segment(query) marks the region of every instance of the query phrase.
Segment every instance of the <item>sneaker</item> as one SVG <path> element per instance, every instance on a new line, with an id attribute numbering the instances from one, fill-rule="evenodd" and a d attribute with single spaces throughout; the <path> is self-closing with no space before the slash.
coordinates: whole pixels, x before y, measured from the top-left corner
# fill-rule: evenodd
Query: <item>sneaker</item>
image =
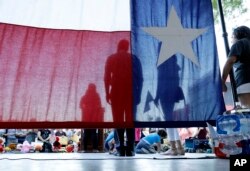
<path id="1" fill-rule="evenodd" d="M 175 156 L 179 153 L 177 153 L 177 149 L 170 149 L 165 152 L 160 154 L 166 155 Z"/>
<path id="2" fill-rule="evenodd" d="M 143 148 L 140 149 L 144 152 L 143 153 L 147 154 L 151 154 L 150 153 L 147 149 Z"/>
<path id="3" fill-rule="evenodd" d="M 114 151 L 112 154 L 115 156 L 119 156 L 118 151 Z"/>
<path id="4" fill-rule="evenodd" d="M 115 154 L 117 151 L 115 148 L 114 149 L 109 151 L 109 154 Z"/>

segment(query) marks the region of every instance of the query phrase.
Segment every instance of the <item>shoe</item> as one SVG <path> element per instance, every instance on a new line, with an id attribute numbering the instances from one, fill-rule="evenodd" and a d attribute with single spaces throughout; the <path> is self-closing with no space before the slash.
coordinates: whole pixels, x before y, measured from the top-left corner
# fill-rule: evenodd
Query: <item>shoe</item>
<path id="1" fill-rule="evenodd" d="M 91 152 L 96 153 L 98 153 L 100 151 L 95 149 Z"/>
<path id="2" fill-rule="evenodd" d="M 121 156 L 121 157 L 125 156 L 125 150 L 119 150 L 121 151 L 115 151 L 117 152 L 113 154 L 116 156 Z"/>
<path id="3" fill-rule="evenodd" d="M 135 155 L 134 151 L 126 151 L 126 156 L 135 156 Z"/>
<path id="4" fill-rule="evenodd" d="M 147 149 L 143 148 L 140 149 L 145 153 L 143 154 L 150 154 L 150 153 Z"/>
<path id="5" fill-rule="evenodd" d="M 177 151 L 178 155 L 185 155 L 185 151 L 184 148 L 178 148 Z"/>
<path id="6" fill-rule="evenodd" d="M 115 150 L 112 154 L 115 156 L 119 155 L 118 154 L 117 150 L 116 152 Z"/>
<path id="7" fill-rule="evenodd" d="M 160 154 L 167 155 L 174 156 L 178 155 L 177 150 L 178 149 L 170 149 L 165 152 Z"/>
<path id="8" fill-rule="evenodd" d="M 125 153 L 122 153 L 118 152 L 113 155 L 120 157 L 124 157 L 125 155 Z"/>
<path id="9" fill-rule="evenodd" d="M 118 151 L 115 149 L 111 150 L 110 149 L 109 154 L 114 154 Z"/>

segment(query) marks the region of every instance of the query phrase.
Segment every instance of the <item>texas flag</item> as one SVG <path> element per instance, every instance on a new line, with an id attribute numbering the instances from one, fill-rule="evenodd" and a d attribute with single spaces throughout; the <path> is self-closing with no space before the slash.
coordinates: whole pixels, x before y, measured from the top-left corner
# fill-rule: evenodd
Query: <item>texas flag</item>
<path id="1" fill-rule="evenodd" d="M 217 115 L 226 111 L 221 90 L 219 65 L 215 40 L 214 26 L 211 1 L 207 0 L 98 0 L 76 0 L 72 1 L 64 0 L 0 0 L 0 120 L 0 127 L 4 128 L 13 127 L 102 127 L 138 127 L 142 126 L 169 127 L 196 126 L 207 121 L 214 121 Z"/>

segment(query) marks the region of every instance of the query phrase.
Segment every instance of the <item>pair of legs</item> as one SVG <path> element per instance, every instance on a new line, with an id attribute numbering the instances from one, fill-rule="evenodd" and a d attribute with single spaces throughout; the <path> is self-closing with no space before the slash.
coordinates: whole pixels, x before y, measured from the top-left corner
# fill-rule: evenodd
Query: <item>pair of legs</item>
<path id="1" fill-rule="evenodd" d="M 250 108 L 250 83 L 246 83 L 244 84 L 243 84 L 238 87 L 237 88 L 237 93 L 239 101 L 240 102 L 242 107 L 245 108 Z"/>
<path id="2" fill-rule="evenodd" d="M 152 154 L 156 153 L 156 152 L 153 146 L 152 146 L 145 141 L 144 140 L 140 140 L 138 144 L 137 144 L 135 148 L 135 152 L 138 154 Z"/>
<path id="3" fill-rule="evenodd" d="M 250 108 L 250 93 L 241 93 L 243 94 L 238 94 L 239 102 L 241 103 L 242 107 L 246 108 Z"/>
<path id="4" fill-rule="evenodd" d="M 123 156 L 134 156 L 134 150 L 135 136 L 135 132 L 134 128 L 119 128 L 121 129 L 117 129 L 118 136 L 120 144 L 119 149 L 118 147 L 119 151 L 118 149 L 119 152 L 118 155 Z M 127 139 L 126 143 L 126 147 L 124 143 L 125 142 L 124 135 L 124 134 L 126 131 L 126 137 Z"/>
<path id="5" fill-rule="evenodd" d="M 123 98 L 121 98 L 122 96 L 117 99 L 113 98 L 112 100 L 111 98 L 111 103 L 113 118 L 114 123 L 122 124 L 127 122 L 128 123 L 132 123 L 133 121 L 133 116 L 132 107 L 133 109 L 131 98 L 128 92 L 128 94 L 123 95 Z M 119 147 L 115 148 L 117 149 L 117 155 L 122 156 L 134 156 L 134 152 L 135 134 L 135 129 L 133 128 L 119 128 L 115 130 L 117 133 L 118 137 Z M 126 137 L 127 139 L 126 143 L 126 147 L 125 144 L 124 133 L 126 133 Z M 116 136 L 116 134 L 114 137 L 114 138 L 117 143 Z"/>
<path id="6" fill-rule="evenodd" d="M 87 149 L 88 145 L 88 142 L 91 142 L 93 147 L 93 151 L 96 151 L 97 153 L 98 149 L 98 129 L 84 129 L 84 135 L 83 139 L 84 151 L 85 151 L 89 150 Z"/>
<path id="7" fill-rule="evenodd" d="M 184 155 L 185 153 L 185 151 L 181 142 L 178 130 L 176 129 L 178 128 L 167 128 L 167 132 L 168 138 L 170 145 L 170 149 L 164 153 L 162 154 L 167 155 Z"/>

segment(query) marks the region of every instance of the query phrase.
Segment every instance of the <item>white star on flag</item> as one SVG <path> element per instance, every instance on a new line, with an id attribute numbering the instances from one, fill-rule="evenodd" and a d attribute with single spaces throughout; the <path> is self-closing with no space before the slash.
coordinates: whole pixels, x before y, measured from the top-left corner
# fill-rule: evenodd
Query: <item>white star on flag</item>
<path id="1" fill-rule="evenodd" d="M 199 66 L 199 63 L 195 54 L 192 48 L 192 41 L 198 37 L 203 33 L 204 33 L 206 29 L 193 29 L 183 28 L 183 27 L 180 21 L 174 8 L 171 8 L 170 14 L 167 23 L 167 27 L 143 27 L 144 31 L 150 34 L 162 42 L 160 53 L 157 64 L 157 66 L 161 65 L 163 63 L 175 54 L 180 53 L 191 60 L 192 62 L 198 66 Z"/>

